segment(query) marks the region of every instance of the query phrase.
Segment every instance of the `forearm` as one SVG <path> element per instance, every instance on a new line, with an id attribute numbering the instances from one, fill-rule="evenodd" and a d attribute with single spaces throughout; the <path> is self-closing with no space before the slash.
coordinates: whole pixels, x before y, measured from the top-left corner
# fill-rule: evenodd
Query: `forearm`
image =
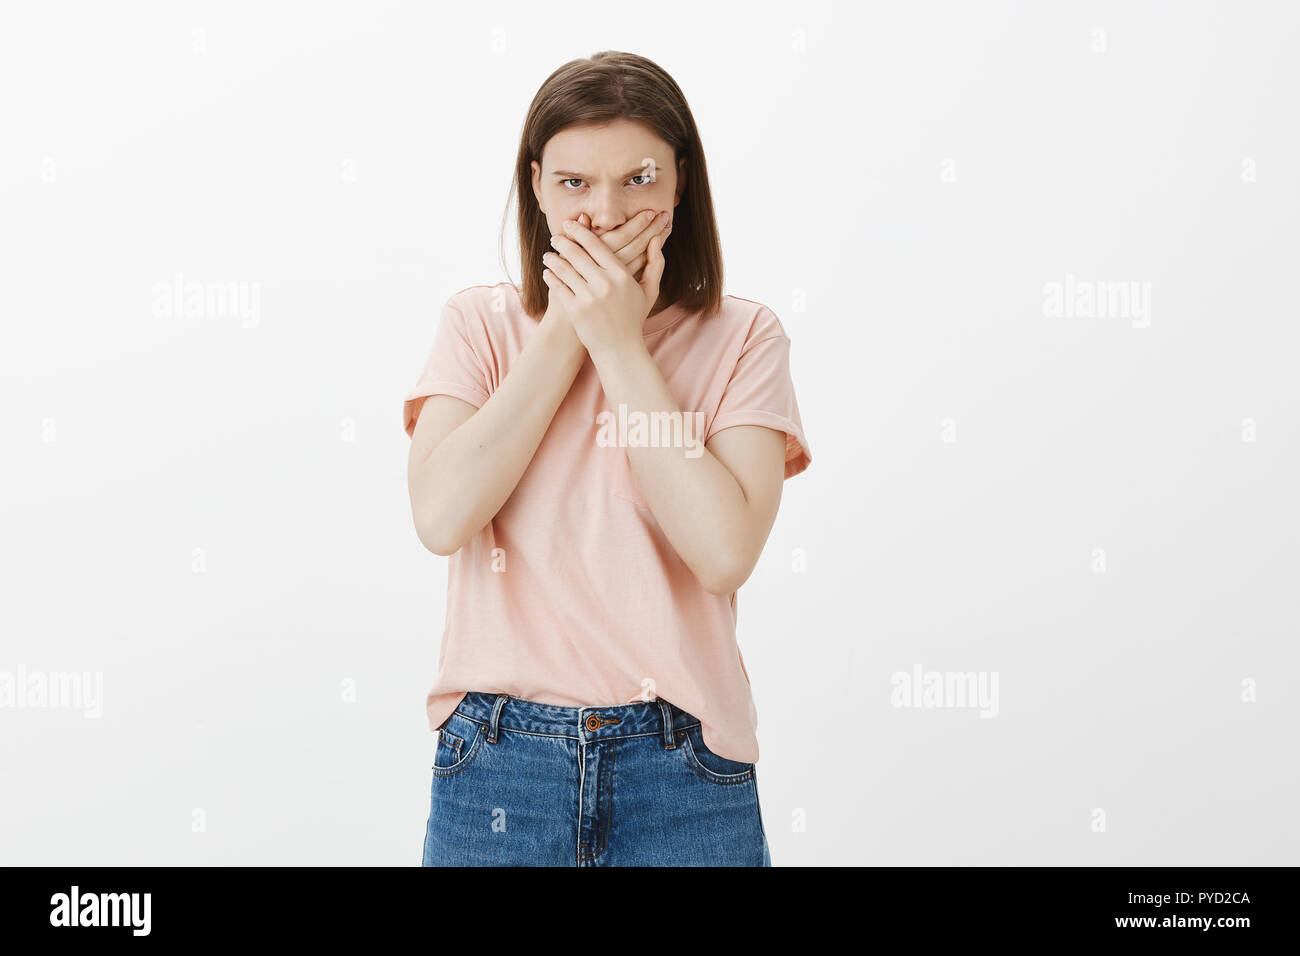
<path id="1" fill-rule="evenodd" d="M 423 460 L 415 463 L 411 477 L 413 507 L 424 540 L 438 543 L 434 550 L 447 555 L 458 549 L 494 517 L 516 487 L 585 360 L 586 352 L 565 318 L 548 312 L 498 387 L 476 412 L 437 443 Z"/>
<path id="2" fill-rule="evenodd" d="M 751 573 L 770 528 L 755 517 L 741 485 L 727 468 L 703 445 L 703 431 L 694 428 L 694 417 L 686 419 L 656 364 L 641 342 L 618 353 L 592 356 L 611 410 L 617 414 L 620 403 L 632 412 L 653 413 L 668 413 L 683 417 L 681 434 L 692 441 L 692 447 L 627 447 L 627 453 L 642 494 L 671 545 L 705 588 L 713 593 L 726 594 L 737 588 Z"/>

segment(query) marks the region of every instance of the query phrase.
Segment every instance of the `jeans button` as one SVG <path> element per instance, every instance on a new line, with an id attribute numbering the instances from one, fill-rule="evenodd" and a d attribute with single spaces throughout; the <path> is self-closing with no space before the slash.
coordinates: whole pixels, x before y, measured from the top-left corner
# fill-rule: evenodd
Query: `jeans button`
<path id="1" fill-rule="evenodd" d="M 600 718 L 597 715 L 593 714 L 586 719 L 586 726 L 589 731 L 595 731 L 600 728 L 601 724 Z"/>

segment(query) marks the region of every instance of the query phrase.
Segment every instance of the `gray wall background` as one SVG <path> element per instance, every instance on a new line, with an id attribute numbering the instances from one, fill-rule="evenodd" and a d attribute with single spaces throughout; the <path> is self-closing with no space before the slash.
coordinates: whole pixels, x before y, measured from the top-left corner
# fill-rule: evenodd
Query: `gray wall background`
<path id="1" fill-rule="evenodd" d="M 422 550 L 410 522 L 399 406 L 428 351 L 441 302 L 464 285 L 504 280 L 496 245 L 520 125 L 535 89 L 559 63 L 608 48 L 638 51 L 668 68 L 687 93 L 704 139 L 726 256 L 727 291 L 772 306 L 792 337 L 794 375 L 814 463 L 790 483 L 762 562 L 740 594 L 740 639 L 760 710 L 760 793 L 774 864 L 1296 864 L 1298 345 L 1299 12 L 1289 3 L 673 3 L 571 12 L 530 4 L 29 4 L 0 13 L 0 307 L 3 317 L 0 675 L 82 673 L 94 705 L 0 706 L 0 862 L 35 864 L 419 864 L 434 743 L 422 711 L 441 636 L 446 560 Z M 904 708 L 897 674 L 975 678 L 994 698 Z M 225 314 L 214 300 L 193 316 L 166 291 L 175 281 L 244 294 L 247 313 Z"/>

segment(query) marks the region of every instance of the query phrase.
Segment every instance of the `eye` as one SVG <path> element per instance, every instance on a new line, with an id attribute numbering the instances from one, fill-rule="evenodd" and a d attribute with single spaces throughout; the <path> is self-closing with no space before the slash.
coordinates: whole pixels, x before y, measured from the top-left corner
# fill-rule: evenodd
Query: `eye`
<path id="1" fill-rule="evenodd" d="M 634 175 L 631 179 L 632 185 L 639 186 L 644 186 L 653 184 L 655 180 L 652 174 L 647 173 Z M 571 187 L 566 184 L 571 183 L 583 183 L 584 181 L 579 178 L 567 178 L 559 181 L 562 187 L 567 191 L 576 191 L 579 187 Z M 644 180 L 644 182 L 636 182 L 637 179 Z"/>

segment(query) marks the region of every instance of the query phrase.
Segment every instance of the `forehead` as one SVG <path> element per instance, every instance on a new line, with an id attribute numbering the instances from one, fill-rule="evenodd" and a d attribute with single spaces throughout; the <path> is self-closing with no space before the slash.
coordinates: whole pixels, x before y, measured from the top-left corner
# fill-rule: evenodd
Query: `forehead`
<path id="1" fill-rule="evenodd" d="M 542 158 L 543 170 L 560 169 L 590 173 L 607 172 L 620 175 L 628 169 L 640 166 L 646 158 L 652 158 L 659 167 L 671 163 L 673 157 L 670 145 L 644 124 L 621 118 L 605 124 L 571 126 L 554 135 L 544 146 Z"/>

